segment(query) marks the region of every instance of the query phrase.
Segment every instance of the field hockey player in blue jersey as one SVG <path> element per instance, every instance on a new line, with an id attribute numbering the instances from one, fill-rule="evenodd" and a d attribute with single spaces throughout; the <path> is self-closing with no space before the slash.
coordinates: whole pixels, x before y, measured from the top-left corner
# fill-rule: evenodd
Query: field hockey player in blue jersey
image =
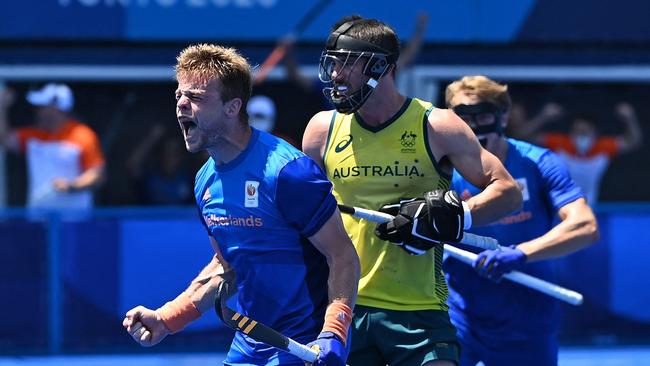
<path id="1" fill-rule="evenodd" d="M 472 227 L 469 232 L 498 239 L 503 249 L 485 251 L 479 254 L 472 268 L 450 257 L 443 261 L 449 288 L 449 313 L 461 345 L 461 366 L 475 365 L 481 360 L 485 366 L 548 366 L 557 364 L 558 343 L 557 336 L 559 323 L 557 302 L 552 298 L 509 281 L 500 281 L 503 275 L 513 270 L 518 270 L 553 282 L 552 263 L 544 260 L 569 254 L 588 246 L 598 239 L 598 228 L 594 214 L 586 202 L 580 189 L 575 185 L 562 161 L 550 150 L 504 136 L 503 131 L 506 125 L 511 102 L 507 87 L 483 76 L 467 76 L 450 84 L 446 90 L 446 104 L 471 127 L 484 147 L 501 160 L 520 188 L 524 200 L 522 209 L 488 226 Z M 451 186 L 464 201 L 479 193 L 478 189 L 454 172 Z M 476 251 L 476 248 L 468 247 L 464 249 Z"/>
<path id="2" fill-rule="evenodd" d="M 236 290 L 234 310 L 319 351 L 315 365 L 344 366 L 348 351 L 348 334 L 359 281 L 359 261 L 353 245 L 345 231 L 329 182 L 321 169 L 312 160 L 283 140 L 249 126 L 246 106 L 251 94 L 251 66 L 235 49 L 201 43 L 184 49 L 177 58 L 176 114 L 188 152 L 206 151 L 211 156 L 196 175 L 195 196 L 201 218 L 215 252 L 211 261 L 178 297 L 155 310 L 139 306 L 127 312 L 123 325 L 135 340 L 143 346 L 155 345 L 168 335 L 179 331 L 203 313 L 212 309 L 215 296 L 222 281 L 228 281 Z M 301 359 L 253 339 L 243 332 L 237 332 L 224 362 L 228 365 L 305 365 Z"/>

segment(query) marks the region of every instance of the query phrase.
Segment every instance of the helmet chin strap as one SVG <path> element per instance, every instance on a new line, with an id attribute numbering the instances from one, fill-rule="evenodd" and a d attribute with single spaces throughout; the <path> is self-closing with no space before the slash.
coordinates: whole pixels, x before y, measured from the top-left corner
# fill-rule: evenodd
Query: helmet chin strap
<path id="1" fill-rule="evenodd" d="M 345 114 L 355 113 L 367 100 L 375 89 L 378 84 L 378 80 L 371 78 L 356 91 L 349 95 L 346 95 L 342 97 L 335 97 L 335 91 L 333 87 L 324 89 L 325 94 L 329 92 L 329 96 L 337 112 Z"/>

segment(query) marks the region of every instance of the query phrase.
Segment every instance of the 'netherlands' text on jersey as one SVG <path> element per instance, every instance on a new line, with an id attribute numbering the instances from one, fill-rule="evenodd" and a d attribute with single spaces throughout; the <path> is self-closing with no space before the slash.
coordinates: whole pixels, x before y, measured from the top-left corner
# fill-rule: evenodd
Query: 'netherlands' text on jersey
<path id="1" fill-rule="evenodd" d="M 235 160 L 219 166 L 210 158 L 196 175 L 195 196 L 202 219 L 210 235 L 214 237 L 224 258 L 235 270 L 238 290 L 236 310 L 300 342 L 309 342 L 315 339 L 322 328 L 324 313 L 328 302 L 327 283 L 329 271 L 325 258 L 306 238 L 316 233 L 335 211 L 337 203 L 331 193 L 331 184 L 315 162 L 283 140 L 254 128 L 248 146 Z M 278 351 L 237 332 L 227 358 L 226 363 L 254 363 L 271 357 L 280 363 L 296 361 L 293 356 Z"/>
<path id="2" fill-rule="evenodd" d="M 505 280 L 497 284 L 479 276 L 472 267 L 446 256 L 443 267 L 448 276 L 450 315 L 457 328 L 479 332 L 482 336 L 517 337 L 517 331 L 529 333 L 533 329 L 538 335 L 555 331 L 558 323 L 557 304 L 553 298 L 515 283 Z M 562 161 L 552 151 L 521 141 L 507 138 L 508 150 L 504 165 L 515 180 L 523 195 L 523 208 L 490 225 L 470 228 L 469 232 L 496 238 L 502 246 L 515 245 L 543 235 L 558 222 L 557 212 L 563 206 L 583 197 L 579 188 L 575 185 Z M 539 261 L 526 264 L 521 271 L 550 281 L 555 281 L 552 261 Z M 454 170 L 452 187 L 464 201 L 481 191 L 470 184 Z M 463 249 L 475 252 L 481 251 L 465 245 Z"/>
<path id="3" fill-rule="evenodd" d="M 433 107 L 431 103 L 409 98 L 391 120 L 377 127 L 367 125 L 358 114 L 343 114 L 335 113 L 331 122 L 324 158 L 325 169 L 334 187 L 334 195 L 341 204 L 377 210 L 385 204 L 398 202 L 405 198 L 422 197 L 425 192 L 438 188 L 448 189 L 451 176 L 439 170 L 437 162 L 428 146 L 428 115 Z M 357 304 L 379 308 L 404 311 L 417 310 L 446 310 L 447 289 L 442 271 L 442 248 L 437 247 L 420 256 L 412 256 L 395 245 L 377 238 L 374 233 L 375 223 L 355 218 L 348 215 L 342 215 L 345 227 L 360 257 L 361 271 Z"/>

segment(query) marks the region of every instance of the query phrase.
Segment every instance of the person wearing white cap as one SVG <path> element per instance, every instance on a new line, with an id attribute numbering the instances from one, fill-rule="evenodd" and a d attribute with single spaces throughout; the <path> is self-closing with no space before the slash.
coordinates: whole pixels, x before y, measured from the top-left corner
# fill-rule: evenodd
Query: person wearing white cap
<path id="1" fill-rule="evenodd" d="M 36 120 L 34 126 L 24 127 L 9 130 L 8 110 L 14 101 L 14 93 L 8 89 L 0 93 L 0 143 L 9 150 L 26 153 L 29 177 L 28 200 L 27 205 L 33 208 L 44 208 L 59 209 L 64 208 L 81 209 L 93 207 L 93 189 L 103 181 L 105 160 L 97 136 L 91 128 L 72 117 L 69 113 L 74 105 L 74 97 L 70 88 L 65 84 L 49 83 L 40 89 L 29 91 L 26 96 L 27 101 L 35 107 Z"/>

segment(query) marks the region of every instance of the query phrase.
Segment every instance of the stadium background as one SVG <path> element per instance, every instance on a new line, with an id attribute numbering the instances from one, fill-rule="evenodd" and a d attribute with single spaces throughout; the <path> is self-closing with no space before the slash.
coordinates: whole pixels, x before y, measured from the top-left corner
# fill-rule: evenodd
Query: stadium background
<path id="1" fill-rule="evenodd" d="M 204 264 L 211 251 L 192 207 L 139 207 L 123 165 L 139 141 L 158 123 L 175 128 L 172 69 L 177 52 L 191 42 L 215 42 L 236 46 L 255 64 L 260 64 L 314 3 L 310 1 L 266 0 L 28 0 L 4 3 L 0 16 L 0 77 L 22 97 L 28 89 L 53 80 L 69 83 L 76 95 L 75 113 L 98 132 L 107 155 L 108 181 L 96 194 L 97 211 L 83 222 L 64 222 L 54 213 L 35 220 L 24 210 L 26 177 L 24 157 L 5 153 L 1 201 L 6 207 L 0 211 L 0 292 L 4 294 L 0 306 L 0 355 L 106 353 L 198 352 L 223 351 L 230 336 L 212 313 L 152 349 L 140 349 L 121 328 L 123 312 L 140 303 L 154 308 L 177 294 Z M 574 112 L 596 115 L 601 133 L 619 133 L 621 126 L 611 113 L 616 102 L 627 101 L 634 106 L 647 136 L 650 117 L 650 22 L 650 3 L 630 0 L 492 0 L 399 1 L 357 1 L 332 0 L 297 39 L 295 56 L 305 74 L 316 77 L 318 59 L 330 25 L 341 16 L 355 13 L 389 22 L 405 40 L 413 33 L 415 16 L 423 10 L 430 16 L 422 48 L 413 65 L 403 72 L 404 88 L 411 95 L 440 102 L 445 83 L 464 74 L 485 74 L 510 85 L 513 97 L 533 114 L 548 102 L 558 102 Z M 650 255 L 650 238 L 643 230 L 650 222 L 650 170 L 646 169 L 650 146 L 646 143 L 641 149 L 614 160 L 603 181 L 598 216 L 602 232 L 602 241 L 588 250 L 556 261 L 563 285 L 584 293 L 587 302 L 581 308 L 564 307 L 563 345 L 607 346 L 626 344 L 650 345 L 650 282 L 644 259 Z M 288 77 L 281 63 L 253 93 L 270 95 L 277 103 L 280 131 L 299 140 L 308 118 L 323 107 L 319 91 L 303 92 Z M 30 107 L 21 97 L 10 113 L 13 127 L 31 122 Z M 555 130 L 566 131 L 568 120 L 551 125 Z M 187 156 L 191 165 L 199 167 L 200 158 Z"/>

